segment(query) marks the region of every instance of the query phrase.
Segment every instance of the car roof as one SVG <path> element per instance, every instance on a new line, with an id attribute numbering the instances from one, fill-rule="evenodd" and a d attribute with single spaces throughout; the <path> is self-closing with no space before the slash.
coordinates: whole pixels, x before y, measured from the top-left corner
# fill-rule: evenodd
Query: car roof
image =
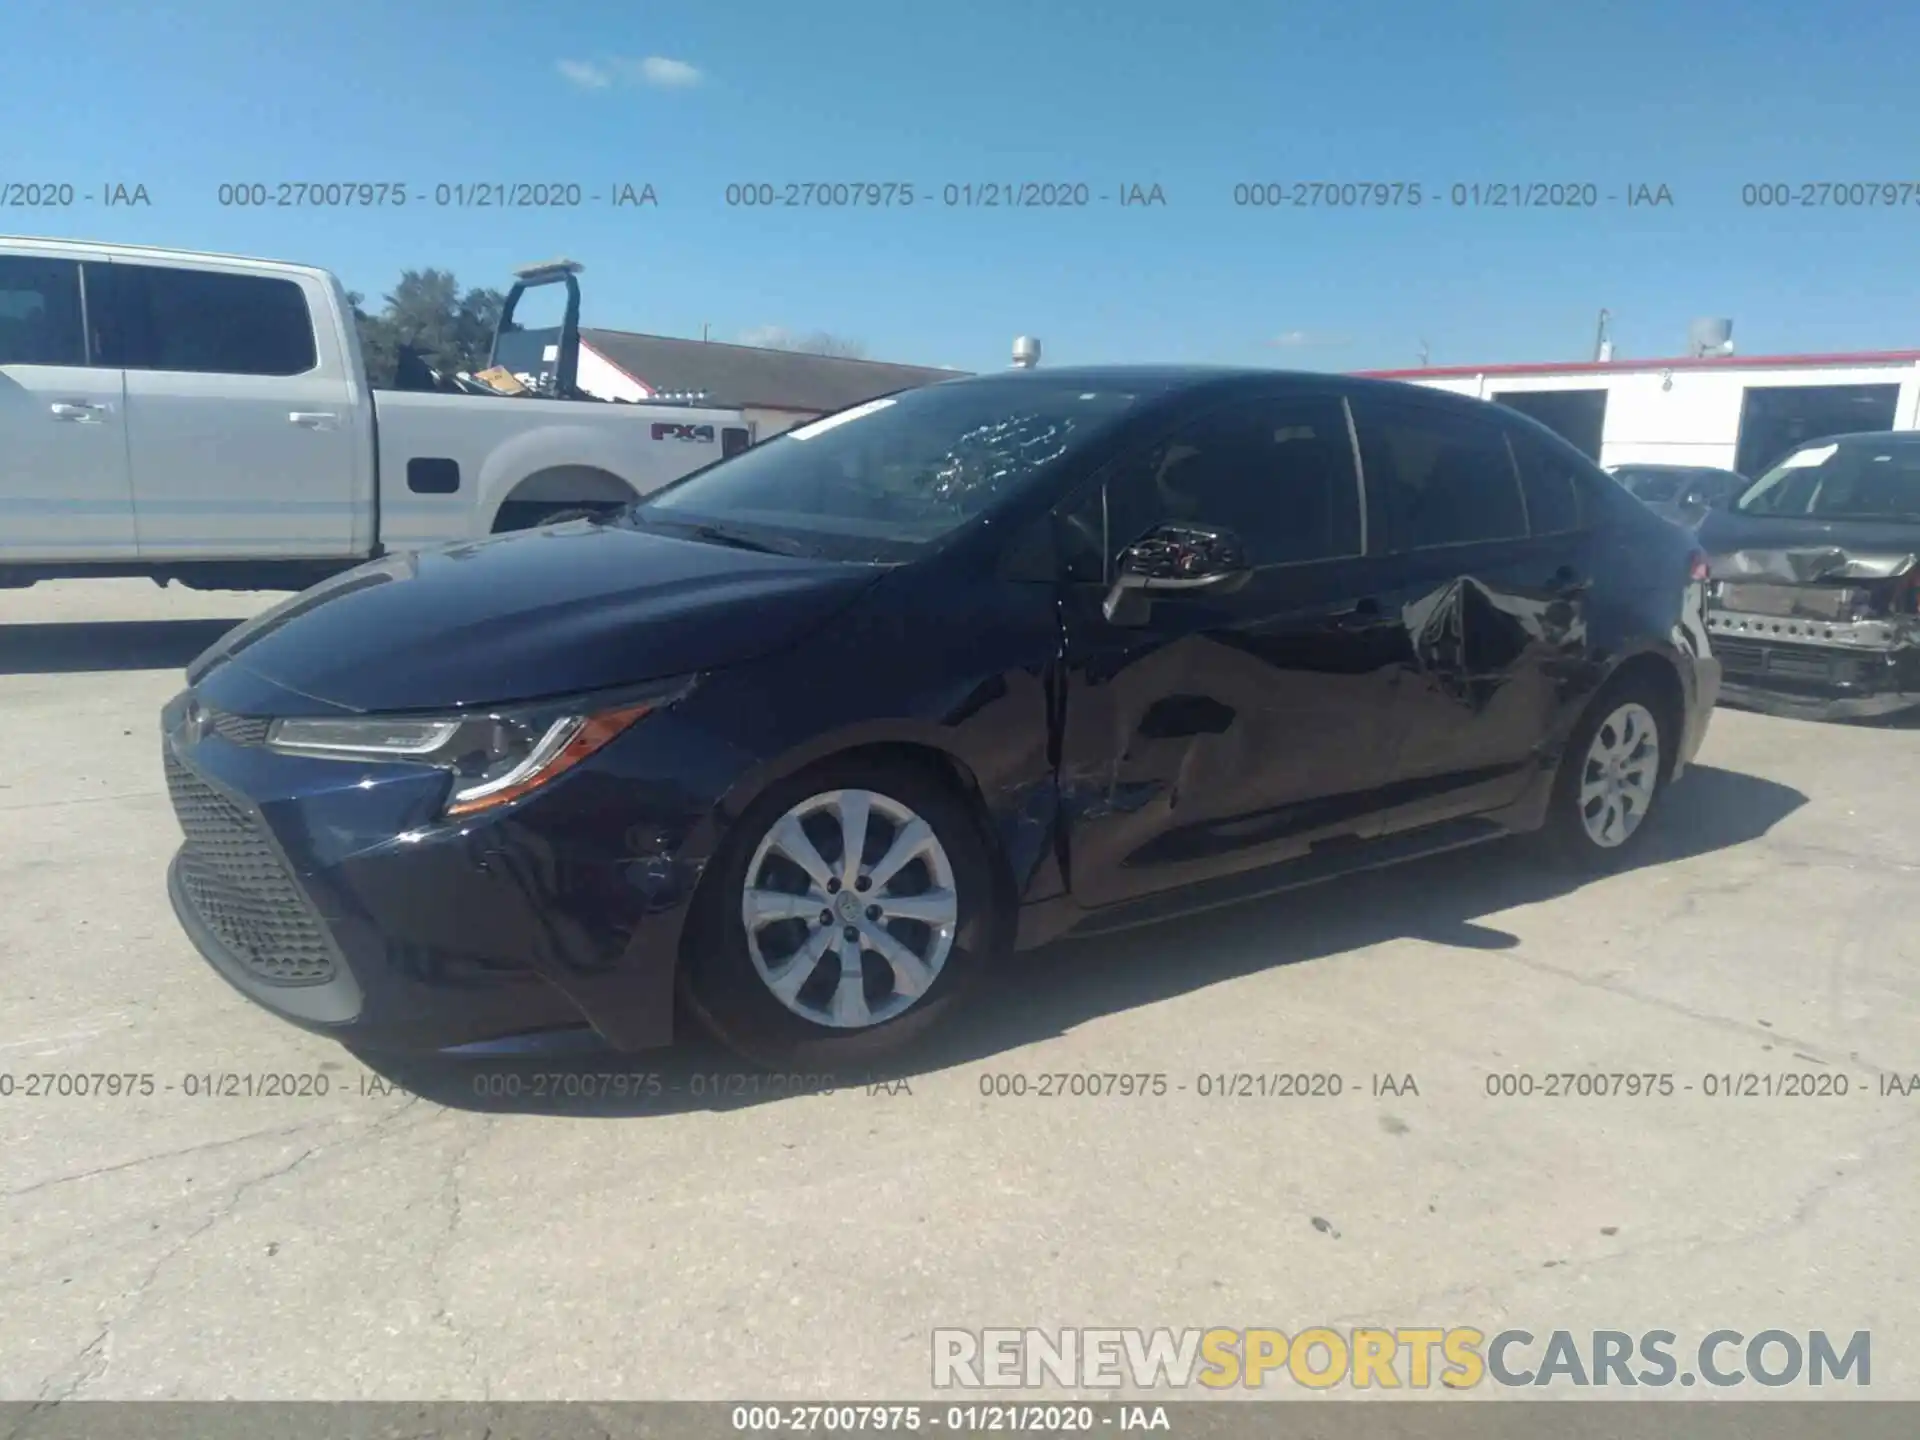
<path id="1" fill-rule="evenodd" d="M 1849 432 L 1810 438 L 1798 443 L 1796 449 L 1823 444 L 1867 445 L 1892 443 L 1901 444 L 1920 444 L 1920 431 L 1908 430 L 1882 430 L 1875 431 Z"/>
<path id="2" fill-rule="evenodd" d="M 1139 392 L 1169 399 L 1180 395 L 1227 394 L 1251 390 L 1376 395 L 1479 414 L 1487 413 L 1489 401 L 1394 380 L 1380 380 L 1340 373 L 1196 364 L 1116 364 L 1013 368 L 937 382 L 941 387 L 1000 384 L 1058 384 Z"/>
<path id="3" fill-rule="evenodd" d="M 218 268 L 234 265 L 291 275 L 313 276 L 330 279 L 330 272 L 312 265 L 247 255 L 125 243 L 79 240 L 62 237 L 33 237 L 0 235 L 0 250 L 53 257 L 85 259 L 96 255 L 137 263 L 143 260 L 178 262 L 186 266 Z"/>
<path id="4" fill-rule="evenodd" d="M 1612 473 L 1635 472 L 1729 475 L 1738 478 L 1746 478 L 1726 467 L 1666 462 L 1624 462 L 1610 468 Z"/>

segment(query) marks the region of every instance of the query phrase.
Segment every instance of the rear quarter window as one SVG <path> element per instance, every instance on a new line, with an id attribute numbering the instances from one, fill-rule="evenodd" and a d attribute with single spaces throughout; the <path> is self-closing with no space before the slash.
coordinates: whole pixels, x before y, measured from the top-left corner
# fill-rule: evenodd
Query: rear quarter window
<path id="1" fill-rule="evenodd" d="M 1531 432 L 1515 428 L 1508 433 L 1527 506 L 1530 534 L 1538 536 L 1571 533 L 1590 523 L 1589 507 L 1583 503 L 1581 472 L 1587 469 L 1586 462 L 1566 453 Z"/>
<path id="2" fill-rule="evenodd" d="M 1393 549 L 1406 551 L 1522 539 L 1528 535 L 1525 501 L 1503 427 L 1477 414 L 1427 404 L 1365 396 L 1356 398 L 1353 409 L 1369 493 L 1377 493 L 1388 522 Z"/>

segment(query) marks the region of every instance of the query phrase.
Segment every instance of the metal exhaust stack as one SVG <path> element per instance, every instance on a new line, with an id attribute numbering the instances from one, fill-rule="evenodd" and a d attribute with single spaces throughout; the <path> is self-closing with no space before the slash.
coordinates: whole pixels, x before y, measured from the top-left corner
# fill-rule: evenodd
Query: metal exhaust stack
<path id="1" fill-rule="evenodd" d="M 1698 358 L 1731 355 L 1734 349 L 1731 333 L 1734 321 L 1727 318 L 1702 318 L 1690 323 L 1688 338 L 1688 354 Z"/>

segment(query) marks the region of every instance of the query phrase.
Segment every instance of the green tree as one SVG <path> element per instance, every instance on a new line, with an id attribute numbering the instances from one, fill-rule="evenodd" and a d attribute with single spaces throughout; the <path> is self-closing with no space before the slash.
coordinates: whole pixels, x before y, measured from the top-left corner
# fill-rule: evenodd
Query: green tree
<path id="1" fill-rule="evenodd" d="M 400 348 L 410 344 L 433 368 L 444 374 L 484 369 L 504 295 L 493 289 L 473 288 L 462 291 L 452 271 L 432 269 L 404 271 L 394 289 L 383 298 L 384 310 L 377 315 L 366 311 L 362 294 L 349 292 L 370 382 L 378 389 L 392 386 Z"/>
<path id="2" fill-rule="evenodd" d="M 858 359 L 866 358 L 864 343 L 822 331 L 803 335 L 790 332 L 779 326 L 762 326 L 744 332 L 737 343 L 758 348 L 773 349 L 831 357 Z"/>
<path id="3" fill-rule="evenodd" d="M 861 359 L 866 355 L 865 344 L 822 331 L 802 336 L 775 335 L 765 342 L 767 347 L 826 357 Z"/>
<path id="4" fill-rule="evenodd" d="M 866 352 L 865 345 L 861 342 L 837 336 L 827 332 L 816 332 L 796 340 L 788 347 L 801 353 L 830 357 L 856 359 L 865 358 Z"/>
<path id="5" fill-rule="evenodd" d="M 346 295 L 352 309 L 366 371 L 371 385 L 376 389 L 391 388 L 395 378 L 399 342 L 391 324 L 384 316 L 370 314 L 364 307 L 364 294 L 351 291 Z"/>

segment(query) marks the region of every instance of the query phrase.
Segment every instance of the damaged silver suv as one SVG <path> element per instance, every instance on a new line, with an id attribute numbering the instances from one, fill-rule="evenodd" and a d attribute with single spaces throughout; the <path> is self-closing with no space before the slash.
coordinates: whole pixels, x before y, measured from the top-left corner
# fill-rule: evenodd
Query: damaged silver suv
<path id="1" fill-rule="evenodd" d="M 1697 536 L 1711 559 L 1708 624 L 1715 653 L 1724 666 L 1723 700 L 1778 714 L 1824 719 L 1872 717 L 1920 707 L 1920 431 L 1838 435 L 1803 443 L 1749 486 L 1730 506 L 1708 514 Z"/>

